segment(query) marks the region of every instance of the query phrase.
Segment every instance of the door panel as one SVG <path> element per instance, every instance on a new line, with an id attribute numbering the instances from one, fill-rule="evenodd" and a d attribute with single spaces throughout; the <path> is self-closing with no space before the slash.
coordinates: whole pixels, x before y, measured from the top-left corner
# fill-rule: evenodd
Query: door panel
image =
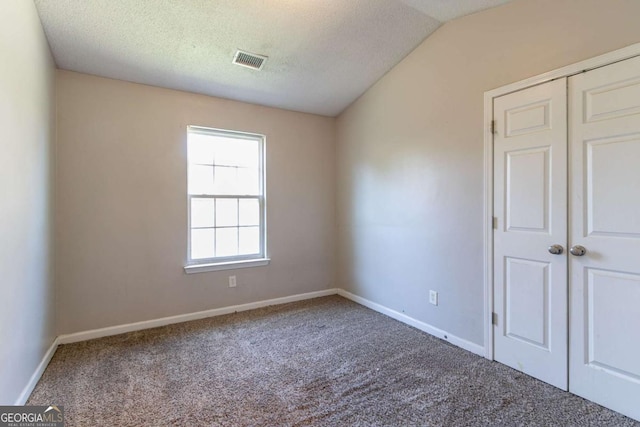
<path id="1" fill-rule="evenodd" d="M 640 310 L 630 311 L 622 311 L 617 308 L 626 305 L 625 301 L 630 297 L 640 302 L 640 275 L 616 273 L 608 271 L 593 269 L 587 269 L 586 280 L 585 325 L 588 332 L 587 341 L 587 356 L 583 363 L 607 370 L 612 374 L 624 377 L 632 381 L 640 381 L 640 346 L 630 347 L 625 343 L 629 338 L 627 334 L 620 333 L 612 334 L 608 331 L 619 329 L 621 325 L 627 325 L 640 324 Z M 621 350 L 628 347 L 630 351 L 621 352 Z"/>
<path id="2" fill-rule="evenodd" d="M 567 231 L 567 181 L 566 79 L 561 79 L 494 99 L 494 115 L 497 131 L 494 137 L 494 214 L 499 222 L 494 234 L 494 305 L 498 320 L 494 330 L 494 358 L 498 361 L 563 389 L 567 389 L 567 267 L 566 249 Z M 546 248 L 557 243 L 565 247 L 565 254 L 551 255 Z"/>
<path id="3" fill-rule="evenodd" d="M 549 321 L 549 275 L 550 271 L 548 263 L 517 259 L 506 257 L 505 292 L 506 307 L 504 327 L 506 336 L 532 345 L 548 351 Z"/>
<path id="4" fill-rule="evenodd" d="M 617 235 L 621 237 L 631 237 L 640 238 L 640 212 L 635 204 L 630 204 L 625 202 L 629 195 L 628 191 L 612 191 L 612 189 L 640 189 L 640 173 L 636 173 L 640 167 L 640 133 L 628 136 L 615 136 L 611 138 L 602 138 L 585 142 L 586 160 L 584 170 L 584 176 L 587 184 L 586 193 L 586 215 L 587 235 Z M 612 205 L 618 208 L 611 209 Z"/>
<path id="5" fill-rule="evenodd" d="M 617 80 L 613 83 L 606 83 L 600 86 L 589 89 L 584 92 L 584 114 L 585 122 L 592 122 L 602 120 L 607 120 L 632 114 L 636 114 L 640 112 L 640 79 L 636 78 Z"/>
<path id="6" fill-rule="evenodd" d="M 640 58 L 635 58 L 574 76 L 569 79 L 570 95 L 569 121 L 570 125 L 571 175 L 570 194 L 571 244 L 583 246 L 588 250 L 583 257 L 570 256 L 570 391 L 640 420 L 640 292 Z"/>
<path id="7" fill-rule="evenodd" d="M 509 109 L 505 111 L 505 124 L 506 126 L 505 137 L 512 137 L 529 133 L 546 130 L 550 129 L 550 100 L 543 101 Z"/>
<path id="8" fill-rule="evenodd" d="M 549 205 L 548 201 L 549 193 L 549 146 L 530 150 L 515 151 L 506 153 L 506 185 L 507 231 L 528 231 L 548 233 L 548 226 Z"/>

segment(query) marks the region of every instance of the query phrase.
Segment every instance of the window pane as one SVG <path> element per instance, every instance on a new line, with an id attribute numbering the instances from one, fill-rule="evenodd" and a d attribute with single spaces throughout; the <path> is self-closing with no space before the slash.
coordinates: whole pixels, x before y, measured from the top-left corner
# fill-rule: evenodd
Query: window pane
<path id="1" fill-rule="evenodd" d="M 239 166 L 257 168 L 259 163 L 259 141 L 230 138 L 224 138 L 216 144 L 215 160 L 215 164 L 227 166 Z"/>
<path id="2" fill-rule="evenodd" d="M 239 225 L 243 226 L 252 225 L 259 225 L 260 221 L 260 214 L 259 201 L 256 199 L 239 199 Z"/>
<path id="3" fill-rule="evenodd" d="M 197 259 L 210 258 L 214 257 L 214 229 L 195 229 L 191 231 L 191 259 Z"/>
<path id="4" fill-rule="evenodd" d="M 238 176 L 237 193 L 235 194 L 250 195 L 258 195 L 260 188 L 259 173 L 258 169 L 240 168 L 237 171 Z"/>
<path id="5" fill-rule="evenodd" d="M 240 256 L 254 257 L 259 256 L 264 248 L 262 207 L 263 139 L 244 133 L 194 127 L 189 128 L 187 139 L 188 171 L 188 189 L 190 204 L 190 249 L 191 259 L 198 260 L 225 258 L 230 259 Z"/>
<path id="6" fill-rule="evenodd" d="M 237 172 L 237 167 L 225 167 L 215 166 L 215 177 L 214 190 L 216 194 L 229 195 L 234 194 L 238 194 L 237 187 L 238 187 Z"/>
<path id="7" fill-rule="evenodd" d="M 239 252 L 241 255 L 256 254 L 260 253 L 260 240 L 259 227 L 241 227 L 239 231 Z"/>
<path id="8" fill-rule="evenodd" d="M 189 178 L 188 178 L 189 194 L 213 194 L 213 167 L 209 166 L 195 165 L 190 165 L 189 168 Z"/>
<path id="9" fill-rule="evenodd" d="M 238 199 L 216 199 L 216 227 L 227 226 L 238 226 Z"/>
<path id="10" fill-rule="evenodd" d="M 214 207 L 215 203 L 214 199 L 203 199 L 191 198 L 191 227 L 214 227 Z"/>
<path id="11" fill-rule="evenodd" d="M 226 228 L 220 229 L 219 227 L 216 231 L 216 256 L 220 257 L 229 256 L 238 256 L 238 228 Z"/>
<path id="12" fill-rule="evenodd" d="M 190 163 L 196 163 L 213 164 L 214 158 L 214 149 L 215 147 L 209 136 L 196 133 L 189 133 L 188 138 L 188 159 Z"/>

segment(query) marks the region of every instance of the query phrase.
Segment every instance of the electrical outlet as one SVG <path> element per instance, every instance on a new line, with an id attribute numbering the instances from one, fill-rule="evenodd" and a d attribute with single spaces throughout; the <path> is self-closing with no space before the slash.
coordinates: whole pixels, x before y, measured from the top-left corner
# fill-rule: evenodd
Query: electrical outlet
<path id="1" fill-rule="evenodd" d="M 432 290 L 430 290 L 429 293 L 429 302 L 432 304 L 437 306 L 438 304 L 438 294 L 436 291 Z"/>
<path id="2" fill-rule="evenodd" d="M 231 288 L 236 287 L 236 277 L 234 274 L 233 276 L 229 276 L 229 287 Z"/>

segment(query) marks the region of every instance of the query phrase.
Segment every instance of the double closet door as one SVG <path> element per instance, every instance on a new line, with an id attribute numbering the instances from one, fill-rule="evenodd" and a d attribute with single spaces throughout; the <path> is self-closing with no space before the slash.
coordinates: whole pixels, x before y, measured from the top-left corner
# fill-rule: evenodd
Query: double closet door
<path id="1" fill-rule="evenodd" d="M 621 62 L 505 95 L 494 100 L 494 252 L 494 359 L 562 389 L 567 390 L 640 420 L 640 57 Z"/>

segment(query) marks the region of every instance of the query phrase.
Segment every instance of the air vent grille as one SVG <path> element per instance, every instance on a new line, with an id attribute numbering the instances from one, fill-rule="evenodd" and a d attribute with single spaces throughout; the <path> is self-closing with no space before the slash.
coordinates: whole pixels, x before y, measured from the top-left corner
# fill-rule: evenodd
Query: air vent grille
<path id="1" fill-rule="evenodd" d="M 232 62 L 238 65 L 256 70 L 261 70 L 268 57 L 261 55 L 251 53 L 244 51 L 238 50 L 236 53 Z"/>

